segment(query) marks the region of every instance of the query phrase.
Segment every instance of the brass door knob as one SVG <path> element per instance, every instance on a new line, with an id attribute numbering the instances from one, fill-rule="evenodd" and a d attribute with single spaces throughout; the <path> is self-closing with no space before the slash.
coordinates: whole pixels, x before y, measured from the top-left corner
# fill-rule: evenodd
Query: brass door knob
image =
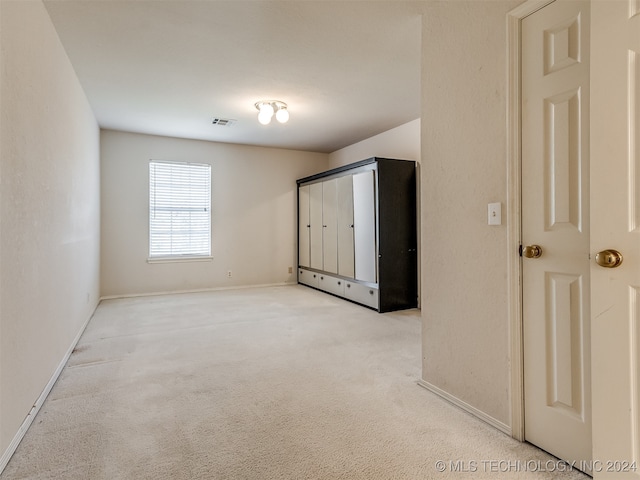
<path id="1" fill-rule="evenodd" d="M 542 256 L 542 248 L 538 245 L 529 245 L 531 246 L 526 246 L 523 248 L 522 255 L 527 258 L 538 258 Z"/>
<path id="2" fill-rule="evenodd" d="M 601 266 L 607 268 L 615 268 L 622 264 L 623 260 L 623 256 L 619 251 L 612 249 L 608 249 L 597 253 L 595 257 L 596 263 Z"/>

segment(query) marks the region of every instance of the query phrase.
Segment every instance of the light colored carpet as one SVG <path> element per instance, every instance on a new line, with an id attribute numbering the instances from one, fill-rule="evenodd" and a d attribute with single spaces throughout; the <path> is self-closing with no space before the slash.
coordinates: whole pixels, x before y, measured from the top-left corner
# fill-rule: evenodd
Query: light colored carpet
<path id="1" fill-rule="evenodd" d="M 301 286 L 287 286 L 102 301 L 62 374 L 1 478 L 6 479 L 379 479 L 521 478 L 568 479 L 589 478 L 577 472 L 525 471 L 552 470 L 556 460 L 532 446 L 518 442 L 451 405 L 416 384 L 420 376 L 420 319 L 418 310 L 381 314 Z M 456 467 L 472 469 L 476 472 L 454 472 Z"/>

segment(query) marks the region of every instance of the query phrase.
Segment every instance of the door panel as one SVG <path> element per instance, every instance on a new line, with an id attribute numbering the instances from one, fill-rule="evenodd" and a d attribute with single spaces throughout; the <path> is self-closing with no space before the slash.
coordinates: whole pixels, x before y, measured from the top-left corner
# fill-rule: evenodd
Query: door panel
<path id="1" fill-rule="evenodd" d="M 522 238 L 525 245 L 540 244 L 543 254 L 538 258 L 523 258 L 522 267 L 524 358 L 525 439 L 568 461 L 588 462 L 591 458 L 590 333 L 589 200 L 589 2 L 559 0 L 523 19 L 522 26 Z"/>
<path id="2" fill-rule="evenodd" d="M 299 233 L 298 237 L 299 247 L 299 257 L 298 262 L 299 266 L 310 267 L 310 230 L 309 203 L 310 187 L 307 185 L 299 188 L 298 193 L 299 208 L 298 209 L 299 214 L 298 223 Z"/>
<path id="3" fill-rule="evenodd" d="M 582 218 L 583 192 L 580 182 L 584 175 L 582 171 L 580 134 L 581 124 L 581 90 L 576 88 L 545 99 L 545 143 L 548 147 L 545 165 L 548 170 L 545 175 L 545 180 L 550 184 L 545 189 L 546 219 L 547 231 L 562 225 L 582 232 Z"/>
<path id="4" fill-rule="evenodd" d="M 310 200 L 309 204 L 310 230 L 310 268 L 323 269 L 323 263 L 322 224 L 322 196 L 323 192 L 322 183 L 315 183 L 310 185 Z"/>
<path id="5" fill-rule="evenodd" d="M 338 218 L 337 199 L 337 179 L 333 179 L 322 182 L 323 195 L 322 204 L 322 216 L 323 228 L 322 232 L 323 252 L 323 270 L 332 273 L 337 273 L 338 265 L 338 248 L 337 225 Z"/>
<path id="6" fill-rule="evenodd" d="M 592 320 L 593 406 L 594 458 L 618 463 L 604 466 L 603 471 L 594 471 L 594 478 L 640 478 L 640 220 L 640 66 L 640 1 L 593 2 L 592 42 L 593 132 L 591 146 L 593 165 L 591 174 L 592 196 L 592 255 L 605 249 L 617 248 L 624 256 L 623 264 L 616 268 L 603 268 L 592 262 Z"/>
<path id="7" fill-rule="evenodd" d="M 355 279 L 377 283 L 376 233 L 375 204 L 375 183 L 374 171 L 367 171 L 353 175 L 354 222 L 355 266 Z"/>
<path id="8" fill-rule="evenodd" d="M 584 386 L 583 357 L 583 347 L 581 343 L 582 334 L 581 329 L 583 324 L 590 320 L 583 316 L 581 307 L 585 294 L 582 276 L 552 273 L 547 272 L 546 279 L 548 304 L 549 310 L 546 315 L 546 331 L 551 333 L 546 351 L 547 405 L 565 412 L 575 417 L 581 422 L 585 415 L 584 406 L 584 396 L 587 392 Z"/>
<path id="9" fill-rule="evenodd" d="M 353 179 L 352 175 L 346 175 L 337 179 L 338 183 L 338 229 L 337 233 L 338 237 L 338 274 L 344 276 L 354 278 L 355 276 L 353 209 Z"/>

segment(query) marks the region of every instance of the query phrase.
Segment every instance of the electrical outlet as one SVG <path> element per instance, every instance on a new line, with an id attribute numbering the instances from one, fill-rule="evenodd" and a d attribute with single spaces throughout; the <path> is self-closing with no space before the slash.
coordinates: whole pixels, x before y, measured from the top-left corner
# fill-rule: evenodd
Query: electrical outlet
<path id="1" fill-rule="evenodd" d="M 230 270 L 228 271 L 227 272 L 227 277 L 230 278 L 232 277 L 232 271 Z"/>
<path id="2" fill-rule="evenodd" d="M 293 267 L 289 266 L 291 267 L 288 267 L 288 273 L 291 274 L 293 273 Z"/>

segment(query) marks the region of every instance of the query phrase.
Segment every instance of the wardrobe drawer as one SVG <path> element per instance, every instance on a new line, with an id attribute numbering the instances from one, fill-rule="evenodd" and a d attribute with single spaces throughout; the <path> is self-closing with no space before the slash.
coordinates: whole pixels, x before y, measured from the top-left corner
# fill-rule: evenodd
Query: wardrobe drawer
<path id="1" fill-rule="evenodd" d="M 379 307 L 379 292 L 377 287 L 371 287 L 357 283 L 349 282 L 347 281 L 345 285 L 344 294 L 345 298 L 370 307 L 377 310 Z"/>
<path id="2" fill-rule="evenodd" d="M 340 296 L 345 296 L 345 280 L 321 273 L 319 276 L 319 288 L 329 293 Z"/>
<path id="3" fill-rule="evenodd" d="M 298 282 L 315 288 L 319 288 L 319 277 L 321 275 L 316 272 L 310 271 L 303 268 L 298 268 Z"/>

